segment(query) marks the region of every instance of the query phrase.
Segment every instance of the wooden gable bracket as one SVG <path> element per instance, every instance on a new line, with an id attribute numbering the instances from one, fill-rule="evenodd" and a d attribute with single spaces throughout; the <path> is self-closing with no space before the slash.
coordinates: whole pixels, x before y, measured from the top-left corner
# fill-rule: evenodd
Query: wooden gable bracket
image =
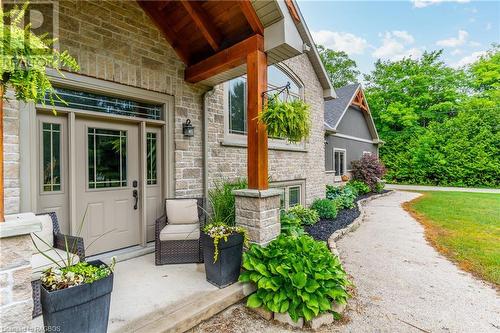
<path id="1" fill-rule="evenodd" d="M 362 92 L 359 88 L 356 94 L 356 95 L 351 104 L 360 108 L 362 111 L 369 112 L 369 109 L 365 98 L 363 93 Z"/>
<path id="2" fill-rule="evenodd" d="M 238 1 L 241 10 L 252 29 L 256 34 L 263 35 L 264 33 L 264 28 L 253 7 L 250 0 L 241 0 L 243 1 Z"/>
<path id="3" fill-rule="evenodd" d="M 199 3 L 195 1 L 181 0 L 181 3 L 200 31 L 203 35 L 214 51 L 218 51 L 222 40 L 222 37 L 213 24 L 207 17 L 204 11 L 200 7 Z"/>

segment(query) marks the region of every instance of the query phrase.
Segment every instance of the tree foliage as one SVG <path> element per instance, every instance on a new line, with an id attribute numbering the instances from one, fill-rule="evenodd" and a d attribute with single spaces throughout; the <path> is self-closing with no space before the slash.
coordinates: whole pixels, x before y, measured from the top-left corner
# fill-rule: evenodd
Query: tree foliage
<path id="1" fill-rule="evenodd" d="M 348 57 L 347 53 L 343 51 L 336 51 L 323 47 L 325 46 L 318 45 L 318 50 L 322 61 L 329 77 L 335 89 L 352 83 L 356 83 L 360 72 L 357 68 L 356 62 Z"/>
<path id="2" fill-rule="evenodd" d="M 419 59 L 405 59 L 396 62 L 378 61 L 372 73 L 365 76 L 368 85 L 365 93 L 367 97 L 380 137 L 385 143 L 380 150 L 381 158 L 388 169 L 387 180 L 394 182 L 461 186 L 500 186 L 500 138 L 498 132 L 500 121 L 500 54 L 498 46 L 494 46 L 485 56 L 466 68 L 456 69 L 449 67 L 440 59 L 442 51 L 427 52 Z"/>

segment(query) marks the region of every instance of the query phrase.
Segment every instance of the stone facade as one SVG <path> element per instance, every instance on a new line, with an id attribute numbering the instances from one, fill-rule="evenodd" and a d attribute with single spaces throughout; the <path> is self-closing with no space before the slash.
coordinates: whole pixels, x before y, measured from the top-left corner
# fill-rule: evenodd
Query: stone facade
<path id="1" fill-rule="evenodd" d="M 15 331 L 24 331 L 30 327 L 33 306 L 31 284 L 31 262 L 32 250 L 31 239 L 29 235 L 19 235 L 0 239 L 0 249 L 1 253 L 0 260 L 0 331 L 4 332 Z"/>
<path id="2" fill-rule="evenodd" d="M 19 135 L 19 102 L 15 100 L 12 91 L 8 90 L 5 95 L 7 99 L 4 103 L 4 131 L 3 135 L 4 145 L 4 198 L 5 214 L 11 214 L 19 212 L 20 206 L 20 158 Z"/>

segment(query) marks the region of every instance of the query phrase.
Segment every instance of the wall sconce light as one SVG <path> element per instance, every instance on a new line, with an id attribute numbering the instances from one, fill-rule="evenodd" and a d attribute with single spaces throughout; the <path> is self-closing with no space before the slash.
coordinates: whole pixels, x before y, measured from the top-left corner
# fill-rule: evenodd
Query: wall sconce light
<path id="1" fill-rule="evenodd" d="M 186 137 L 193 137 L 194 135 L 194 126 L 192 126 L 190 118 L 189 120 L 188 118 L 184 124 L 183 122 L 183 135 Z"/>

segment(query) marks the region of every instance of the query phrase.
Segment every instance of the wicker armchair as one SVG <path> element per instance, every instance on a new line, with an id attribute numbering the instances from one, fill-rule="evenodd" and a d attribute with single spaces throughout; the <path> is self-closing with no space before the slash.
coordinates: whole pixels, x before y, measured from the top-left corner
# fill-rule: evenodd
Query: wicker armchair
<path id="1" fill-rule="evenodd" d="M 43 215 L 49 215 L 52 221 L 53 233 L 54 241 L 53 248 L 62 250 L 66 250 L 66 238 L 70 253 L 78 255 L 80 261 L 83 261 L 85 258 L 85 251 L 83 238 L 74 236 L 66 235 L 61 233 L 56 213 L 52 212 L 48 213 L 35 214 L 38 216 Z M 41 315 L 42 311 L 41 307 L 40 296 L 41 281 L 42 280 L 38 279 L 31 282 L 32 286 L 33 294 L 33 299 L 34 305 L 32 315 L 33 318 Z"/>
<path id="2" fill-rule="evenodd" d="M 189 263 L 199 263 L 203 262 L 203 256 L 201 244 L 201 239 L 164 240 L 160 240 L 160 232 L 169 224 L 166 213 L 155 221 L 155 264 L 158 265 L 170 264 Z M 180 198 L 176 199 L 166 199 L 168 200 L 197 199 L 199 226 L 200 230 L 204 226 L 206 219 L 204 208 L 204 198 Z"/>

